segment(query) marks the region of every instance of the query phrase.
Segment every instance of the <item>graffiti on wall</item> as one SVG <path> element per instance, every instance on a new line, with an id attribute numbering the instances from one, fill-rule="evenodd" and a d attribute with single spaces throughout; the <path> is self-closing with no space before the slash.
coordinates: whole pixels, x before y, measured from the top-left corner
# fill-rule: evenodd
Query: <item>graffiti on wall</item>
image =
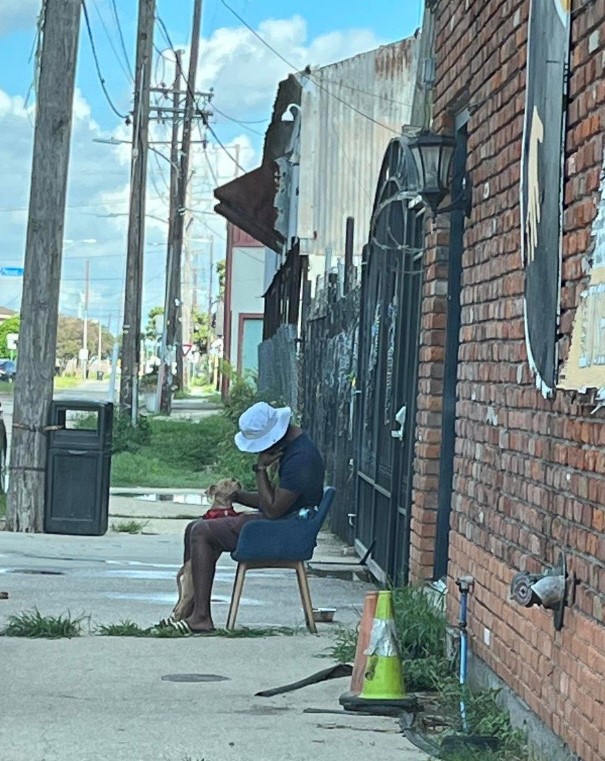
<path id="1" fill-rule="evenodd" d="M 545 396 L 551 395 L 557 385 L 557 334 L 560 305 L 560 280 L 562 249 L 563 167 L 565 125 L 565 109 L 570 41 L 570 0 L 532 0 L 529 25 L 526 102 L 521 173 L 521 235 L 523 262 L 526 274 L 525 289 L 525 328 L 528 357 L 538 387 Z"/>

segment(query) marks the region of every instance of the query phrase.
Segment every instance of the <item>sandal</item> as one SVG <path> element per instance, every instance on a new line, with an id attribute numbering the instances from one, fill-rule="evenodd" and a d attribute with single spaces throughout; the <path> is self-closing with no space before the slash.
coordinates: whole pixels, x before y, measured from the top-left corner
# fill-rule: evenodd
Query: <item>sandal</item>
<path id="1" fill-rule="evenodd" d="M 174 616 L 170 615 L 168 617 L 161 619 L 158 625 L 157 624 L 158 628 L 166 628 L 173 627 L 177 622 Z"/>
<path id="2" fill-rule="evenodd" d="M 174 630 L 181 634 L 185 636 L 198 636 L 211 635 L 215 634 L 216 629 L 208 630 L 196 630 L 191 628 L 187 621 L 183 620 L 179 621 L 173 621 L 170 625 Z"/>

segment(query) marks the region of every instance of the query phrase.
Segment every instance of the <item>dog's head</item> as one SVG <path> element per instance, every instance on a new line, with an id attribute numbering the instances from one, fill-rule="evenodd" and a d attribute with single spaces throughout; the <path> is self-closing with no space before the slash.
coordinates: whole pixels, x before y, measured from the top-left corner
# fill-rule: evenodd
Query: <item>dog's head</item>
<path id="1" fill-rule="evenodd" d="M 228 508 L 232 507 L 232 497 L 235 492 L 241 490 L 242 486 L 240 482 L 234 479 L 223 479 L 212 485 L 207 489 L 206 494 L 211 501 L 213 507 L 223 507 Z"/>

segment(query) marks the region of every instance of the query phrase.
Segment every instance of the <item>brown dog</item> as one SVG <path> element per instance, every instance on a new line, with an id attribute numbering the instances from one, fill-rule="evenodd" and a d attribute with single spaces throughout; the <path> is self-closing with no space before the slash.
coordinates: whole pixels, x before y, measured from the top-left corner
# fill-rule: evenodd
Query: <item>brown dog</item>
<path id="1" fill-rule="evenodd" d="M 224 479 L 211 486 L 207 489 L 206 494 L 212 502 L 211 506 L 202 519 L 210 519 L 232 516 L 237 514 L 233 509 L 233 505 L 231 497 L 236 491 L 241 490 L 242 486 L 239 482 L 233 479 Z M 179 597 L 170 617 L 159 622 L 164 626 L 185 619 L 190 616 L 193 610 L 194 594 L 191 566 L 191 561 L 187 561 L 179 570 L 176 578 Z"/>

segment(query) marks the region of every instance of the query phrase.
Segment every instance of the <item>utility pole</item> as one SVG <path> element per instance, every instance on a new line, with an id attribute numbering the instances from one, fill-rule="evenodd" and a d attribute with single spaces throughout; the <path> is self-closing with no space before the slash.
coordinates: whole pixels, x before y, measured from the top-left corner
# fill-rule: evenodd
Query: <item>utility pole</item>
<path id="1" fill-rule="evenodd" d="M 86 379 L 86 372 L 88 368 L 89 351 L 88 350 L 88 321 L 89 299 L 90 269 L 90 260 L 86 260 L 85 265 L 85 287 L 84 296 L 83 329 L 83 345 L 81 353 L 82 369 L 83 378 Z"/>
<path id="2" fill-rule="evenodd" d="M 8 530 L 28 532 L 43 530 L 47 430 L 55 367 L 59 293 L 76 64 L 80 26 L 81 0 L 46 0 L 44 7 L 33 158 L 24 271 L 17 381 L 15 385 L 7 524 Z"/>
<path id="3" fill-rule="evenodd" d="M 176 72 L 173 87 L 173 101 L 171 150 L 170 159 L 171 166 L 170 177 L 170 203 L 166 269 L 166 282 L 161 352 L 161 365 L 158 377 L 161 413 L 170 415 L 171 409 L 171 390 L 169 381 L 173 359 L 173 350 L 168 350 L 168 320 L 171 313 L 170 299 L 174 297 L 173 282 L 180 276 L 175 267 L 174 243 L 178 212 L 180 170 L 179 157 L 179 130 L 181 87 L 182 81 L 182 51 L 175 51 L 175 57 Z"/>
<path id="4" fill-rule="evenodd" d="M 184 225 L 183 257 L 181 283 L 181 292 L 179 298 L 181 305 L 181 318 L 177 323 L 176 344 L 181 349 L 177 353 L 177 376 L 181 381 L 181 387 L 185 386 L 188 380 L 186 369 L 187 365 L 183 350 L 184 342 L 190 343 L 191 337 L 192 311 L 192 303 L 191 290 L 192 286 L 191 235 L 191 230 L 194 220 L 190 210 L 192 205 L 192 183 L 194 172 L 192 170 L 186 190 L 187 195 Z"/>
<path id="5" fill-rule="evenodd" d="M 97 355 L 98 359 L 97 364 L 97 372 L 101 372 L 102 352 L 102 326 L 101 319 L 99 316 L 98 331 L 98 351 Z"/>
<path id="6" fill-rule="evenodd" d="M 133 127 L 133 141 L 131 165 L 131 182 L 127 261 L 127 274 L 125 291 L 120 394 L 120 411 L 130 416 L 133 425 L 137 425 L 138 413 L 137 407 L 142 301 L 144 241 L 145 231 L 145 201 L 147 178 L 150 91 L 153 49 L 153 36 L 156 0 L 139 0 Z"/>
<path id="7" fill-rule="evenodd" d="M 171 280 L 172 293 L 169 302 L 170 311 L 166 316 L 168 326 L 167 345 L 170 350 L 174 349 L 182 354 L 182 347 L 176 345 L 179 332 L 177 327 L 181 318 L 181 279 L 182 259 L 185 225 L 185 213 L 187 202 L 187 191 L 189 180 L 189 173 L 193 123 L 196 116 L 197 106 L 195 102 L 197 73 L 202 14 L 202 0 L 194 0 L 194 5 L 192 29 L 192 40 L 186 91 L 185 108 L 181 153 L 178 195 L 178 211 L 176 221 L 174 241 L 174 272 L 179 274 Z M 182 376 L 172 379 L 172 367 L 166 379 L 171 388 L 174 385 L 182 389 Z"/>

